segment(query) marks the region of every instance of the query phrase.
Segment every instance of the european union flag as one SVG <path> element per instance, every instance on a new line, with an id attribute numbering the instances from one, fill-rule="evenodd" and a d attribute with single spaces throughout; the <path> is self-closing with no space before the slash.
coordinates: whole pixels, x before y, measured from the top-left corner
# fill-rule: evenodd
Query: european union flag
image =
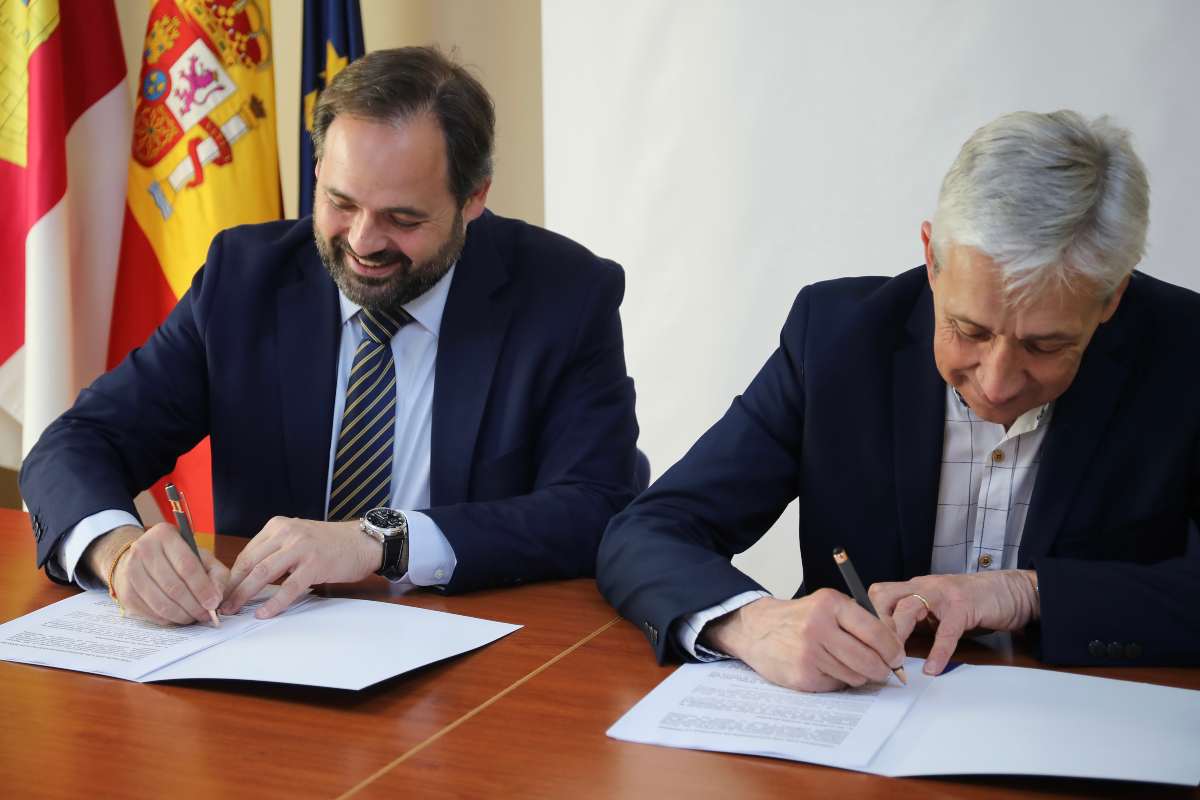
<path id="1" fill-rule="evenodd" d="M 315 162 L 311 136 L 313 112 L 318 94 L 338 72 L 365 53 L 359 0 L 305 0 L 303 31 L 302 89 L 299 178 L 299 216 L 303 217 L 312 213 Z"/>

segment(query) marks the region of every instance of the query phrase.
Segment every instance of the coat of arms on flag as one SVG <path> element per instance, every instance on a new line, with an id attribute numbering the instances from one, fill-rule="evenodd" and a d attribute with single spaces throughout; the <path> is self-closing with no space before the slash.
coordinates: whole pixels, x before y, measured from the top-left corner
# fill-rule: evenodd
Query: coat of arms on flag
<path id="1" fill-rule="evenodd" d="M 204 183 L 206 167 L 228 165 L 234 158 L 233 144 L 249 134 L 268 113 L 264 101 L 252 92 L 239 92 L 239 85 L 233 74 L 235 66 L 252 72 L 271 68 L 269 41 L 262 15 L 256 3 L 212 0 L 188 0 L 182 3 L 158 2 L 151 13 L 143 56 L 144 60 L 134 124 L 133 158 L 142 167 L 154 168 L 183 141 L 186 147 L 169 162 L 166 174 L 151 182 L 147 188 L 164 220 L 173 213 L 175 195 Z"/>
<path id="2" fill-rule="evenodd" d="M 282 217 L 276 138 L 269 0 L 155 0 L 147 24 L 134 120 L 126 209 L 108 365 L 114 366 L 132 349 L 142 344 L 187 290 L 215 235 L 224 228 L 276 219 Z M 171 477 L 190 499 L 198 531 L 212 531 L 211 486 L 207 442 L 179 460 Z M 160 482 L 154 491 L 161 507 L 166 508 Z"/>

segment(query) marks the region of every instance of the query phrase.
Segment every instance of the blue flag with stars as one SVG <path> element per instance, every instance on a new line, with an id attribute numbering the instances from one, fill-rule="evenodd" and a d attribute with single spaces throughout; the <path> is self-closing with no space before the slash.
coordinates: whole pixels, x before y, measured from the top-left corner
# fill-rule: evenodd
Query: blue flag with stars
<path id="1" fill-rule="evenodd" d="M 341 69 L 365 53 L 359 0 L 305 0 L 303 23 L 303 52 L 301 86 L 301 117 L 299 177 L 299 217 L 312 214 L 315 181 L 314 172 L 315 160 L 311 136 L 313 112 L 319 93 Z"/>

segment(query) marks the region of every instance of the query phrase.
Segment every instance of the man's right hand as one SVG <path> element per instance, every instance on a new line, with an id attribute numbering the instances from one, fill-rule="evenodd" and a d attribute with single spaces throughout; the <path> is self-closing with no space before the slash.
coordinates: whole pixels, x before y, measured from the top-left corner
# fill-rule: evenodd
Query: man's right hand
<path id="1" fill-rule="evenodd" d="M 769 681 L 784 687 L 811 692 L 827 691 L 889 680 L 892 668 L 902 665 L 905 657 L 903 647 L 895 632 L 860 606 L 850 597 L 830 589 L 822 589 L 801 599 L 784 601 L 769 597 L 754 601 L 708 624 L 703 631 L 704 644 L 741 660 Z"/>
<path id="2" fill-rule="evenodd" d="M 107 582 L 111 569 L 112 583 L 110 589 L 128 613 L 161 625 L 186 625 L 195 622 L 211 622 L 209 609 L 216 609 L 222 600 L 229 576 L 229 570 L 207 550 L 201 549 L 198 560 L 175 527 L 166 523 L 160 523 L 145 531 L 131 526 L 123 526 L 97 539 L 85 553 L 86 562 L 94 574 Z M 132 542 L 112 571 L 113 561 L 125 545 Z"/>

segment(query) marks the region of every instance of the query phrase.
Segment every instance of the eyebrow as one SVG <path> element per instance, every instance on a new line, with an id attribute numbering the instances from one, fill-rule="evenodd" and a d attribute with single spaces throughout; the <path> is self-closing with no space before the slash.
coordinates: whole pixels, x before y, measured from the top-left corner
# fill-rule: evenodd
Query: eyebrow
<path id="1" fill-rule="evenodd" d="M 1023 342 L 1064 341 L 1073 341 L 1077 339 L 1078 335 L 1063 331 L 1053 331 L 1048 333 L 1031 335 L 1017 339 Z M 989 333 L 992 333 L 991 329 L 980 323 L 976 322 L 965 316 L 953 314 L 947 315 L 956 322 L 960 322 L 980 329 Z"/>
<path id="2" fill-rule="evenodd" d="M 394 206 L 382 209 L 384 213 L 400 214 L 406 216 L 422 218 L 429 217 L 428 213 L 420 209 L 409 206 Z M 357 205 L 359 201 L 347 194 L 331 187 L 327 187 L 325 190 L 327 194 L 341 201 L 346 201 Z"/>

